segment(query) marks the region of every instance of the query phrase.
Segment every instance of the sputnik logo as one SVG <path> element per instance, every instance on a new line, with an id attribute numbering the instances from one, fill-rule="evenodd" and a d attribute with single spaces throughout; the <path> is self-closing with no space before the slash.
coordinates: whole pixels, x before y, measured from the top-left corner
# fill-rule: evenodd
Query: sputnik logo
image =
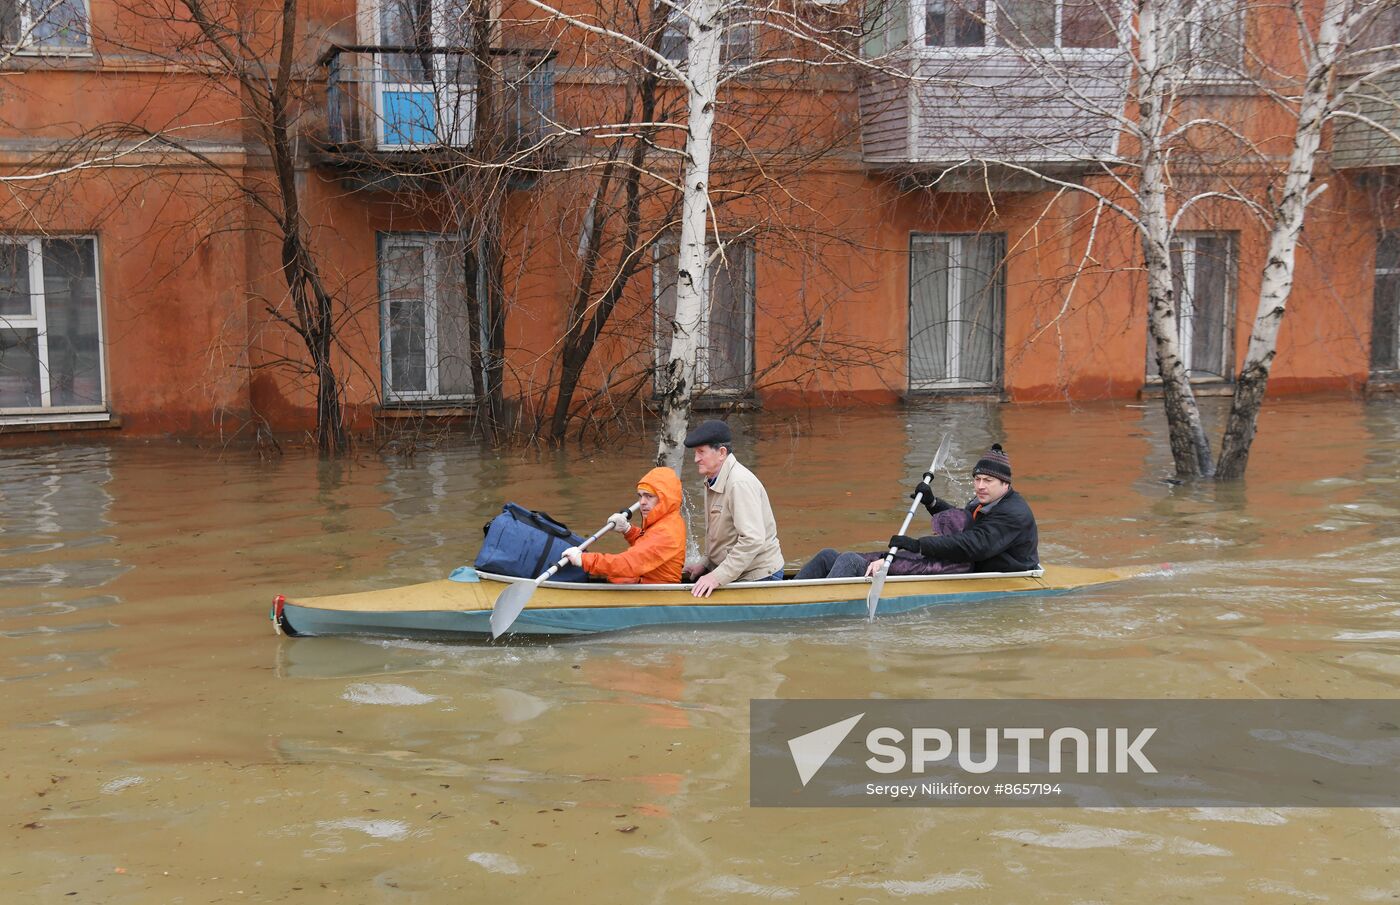
<path id="1" fill-rule="evenodd" d="M 804 787 L 826 762 L 865 714 L 863 712 L 854 716 L 788 740 L 788 745 L 802 784 Z"/>

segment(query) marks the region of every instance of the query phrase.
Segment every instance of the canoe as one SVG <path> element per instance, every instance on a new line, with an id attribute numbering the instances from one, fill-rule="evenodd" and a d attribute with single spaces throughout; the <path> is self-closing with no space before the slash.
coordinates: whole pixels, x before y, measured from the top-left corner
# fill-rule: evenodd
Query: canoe
<path id="1" fill-rule="evenodd" d="M 568 636 L 649 626 L 698 625 L 866 616 L 869 580 L 856 577 L 839 579 L 738 582 L 720 588 L 708 598 L 693 598 L 688 585 L 620 585 L 593 583 L 544 582 L 509 631 L 513 635 Z M 398 588 L 310 598 L 276 597 L 271 615 L 276 631 L 293 636 L 351 635 L 470 640 L 490 638 L 489 616 L 497 596 L 512 583 L 532 581 L 462 568 L 455 570 L 449 578 Z M 1153 567 L 1085 568 L 1055 565 L 1025 572 L 890 577 L 883 588 L 878 614 L 891 616 L 939 604 L 960 604 L 1005 597 L 1054 595 L 1150 572 Z"/>

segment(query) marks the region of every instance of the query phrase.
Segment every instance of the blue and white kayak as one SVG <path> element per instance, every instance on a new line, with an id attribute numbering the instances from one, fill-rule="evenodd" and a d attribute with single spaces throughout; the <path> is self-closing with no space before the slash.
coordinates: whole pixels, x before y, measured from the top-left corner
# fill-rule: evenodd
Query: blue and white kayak
<path id="1" fill-rule="evenodd" d="M 542 583 L 510 630 L 514 635 L 565 636 L 662 625 L 712 625 L 780 620 L 866 617 L 869 580 L 859 577 L 838 579 L 737 582 L 718 589 L 708 598 L 692 597 L 689 584 L 629 585 L 557 582 Z M 310 598 L 276 597 L 271 614 L 276 631 L 293 636 L 352 635 L 471 640 L 490 638 L 489 618 L 497 596 L 513 583 L 533 580 L 478 572 L 464 566 L 445 579 L 398 588 Z M 1150 567 L 1089 568 L 1050 566 L 1032 571 L 888 577 L 880 597 L 879 614 L 890 615 L 948 603 L 960 604 L 1013 596 L 1057 594 L 1128 578 L 1151 571 Z"/>

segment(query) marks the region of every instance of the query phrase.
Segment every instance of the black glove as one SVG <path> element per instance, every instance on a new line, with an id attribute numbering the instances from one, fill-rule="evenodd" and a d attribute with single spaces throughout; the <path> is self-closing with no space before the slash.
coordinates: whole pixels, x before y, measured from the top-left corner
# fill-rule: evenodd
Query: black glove
<path id="1" fill-rule="evenodd" d="M 888 546 L 899 549 L 918 554 L 920 550 L 918 540 L 907 535 L 897 534 L 891 537 Z"/>
<path id="2" fill-rule="evenodd" d="M 921 482 L 910 496 L 917 496 L 919 502 L 924 504 L 924 509 L 927 509 L 930 516 L 937 516 L 938 512 L 938 497 L 934 495 L 934 489 L 930 488 L 927 481 Z"/>

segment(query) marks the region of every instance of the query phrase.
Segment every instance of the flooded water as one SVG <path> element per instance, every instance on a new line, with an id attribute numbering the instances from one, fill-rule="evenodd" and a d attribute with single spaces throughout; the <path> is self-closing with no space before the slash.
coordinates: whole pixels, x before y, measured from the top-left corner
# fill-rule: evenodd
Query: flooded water
<path id="1" fill-rule="evenodd" d="M 316 595 L 394 586 L 441 577 L 474 556 L 483 524 L 507 499 L 544 510 L 588 532 L 628 499 L 651 454 L 643 440 L 599 453 L 498 454 L 468 446 L 328 465 L 297 455 L 270 462 L 176 445 L 63 445 L 0 450 L 0 766 L 4 783 L 0 901 L 138 903 L 277 902 L 436 903 L 569 900 L 587 902 L 889 902 L 1368 902 L 1400 898 L 1400 812 L 1362 809 L 901 809 L 769 810 L 748 807 L 748 704 L 756 697 L 1141 698 L 1392 698 L 1400 680 L 1400 402 L 1332 398 L 1270 402 L 1247 482 L 1231 487 L 1171 485 L 1162 419 L 1155 406 L 1023 407 L 960 405 L 739 420 L 739 456 L 767 482 L 790 563 L 826 546 L 873 549 L 898 527 L 908 492 L 944 431 L 956 434 L 946 497 L 970 494 L 969 466 L 992 440 L 1002 440 L 1041 527 L 1043 561 L 1095 565 L 1171 563 L 1171 571 L 1063 597 L 937 607 L 900 617 L 729 630 L 651 629 L 537 647 L 275 637 L 266 615 L 274 594 Z"/>

